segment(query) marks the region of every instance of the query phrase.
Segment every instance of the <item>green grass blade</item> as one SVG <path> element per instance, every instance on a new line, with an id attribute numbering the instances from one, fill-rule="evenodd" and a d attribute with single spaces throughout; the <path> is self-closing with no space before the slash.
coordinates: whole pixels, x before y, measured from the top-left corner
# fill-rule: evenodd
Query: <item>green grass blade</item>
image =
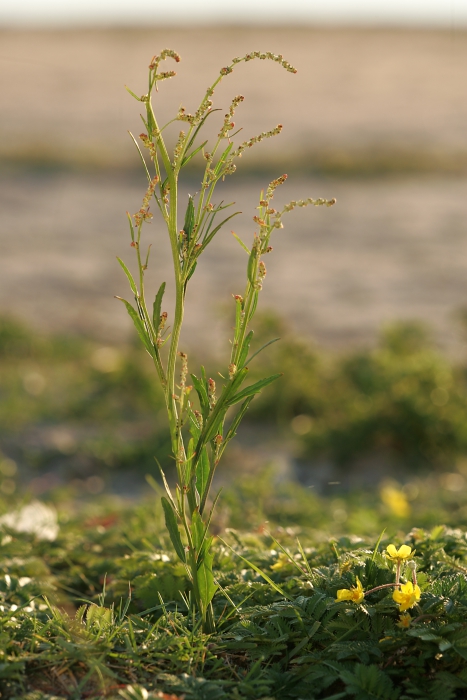
<path id="1" fill-rule="evenodd" d="M 234 550 L 228 543 L 219 536 L 218 537 L 219 541 L 221 542 L 228 548 L 238 557 L 261 576 L 272 588 L 282 596 L 288 600 L 293 602 L 293 598 L 282 590 L 280 586 L 273 581 L 270 577 L 252 562 L 247 559 Z"/>

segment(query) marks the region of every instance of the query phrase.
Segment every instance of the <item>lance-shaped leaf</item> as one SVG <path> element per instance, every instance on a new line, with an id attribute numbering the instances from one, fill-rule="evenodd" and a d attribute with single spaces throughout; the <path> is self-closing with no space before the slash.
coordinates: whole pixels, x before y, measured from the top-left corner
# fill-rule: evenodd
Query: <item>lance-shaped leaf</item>
<path id="1" fill-rule="evenodd" d="M 202 415 L 204 420 L 208 417 L 210 408 L 209 404 L 208 395 L 205 386 L 204 382 L 197 377 L 193 374 L 191 374 L 191 377 L 200 402 L 200 406 Z"/>
<path id="2" fill-rule="evenodd" d="M 160 322 L 162 300 L 165 290 L 166 283 L 164 281 L 160 287 L 155 297 L 155 300 L 153 304 L 153 322 L 154 328 L 157 332 Z"/>
<path id="3" fill-rule="evenodd" d="M 229 405 L 226 401 L 222 401 L 224 402 L 218 404 L 219 408 L 216 412 L 212 414 L 212 420 L 208 424 L 203 434 L 203 437 L 206 443 L 210 442 L 218 434 L 222 434 L 222 428 L 225 417 Z"/>
<path id="4" fill-rule="evenodd" d="M 215 583 L 212 568 L 214 554 L 210 551 L 206 551 L 202 560 L 197 570 L 197 580 L 199 593 L 204 616 L 215 594 L 218 587 Z"/>
<path id="5" fill-rule="evenodd" d="M 138 296 L 138 292 L 136 284 L 131 274 L 131 273 L 123 261 L 118 257 L 117 258 L 117 259 L 125 274 L 126 275 L 130 285 L 131 289 L 135 295 L 136 296 Z"/>
<path id="6" fill-rule="evenodd" d="M 251 342 L 254 334 L 253 330 L 250 330 L 244 340 L 241 350 L 238 362 L 238 367 L 243 368 L 246 363 L 246 359 L 248 355 Z"/>
<path id="7" fill-rule="evenodd" d="M 248 316 L 247 323 L 251 323 L 250 322 L 254 315 L 256 311 L 258 300 L 259 292 L 255 290 L 253 297 L 252 308 L 251 306 L 250 312 Z"/>
<path id="8" fill-rule="evenodd" d="M 117 296 L 116 298 L 123 302 L 128 312 L 134 323 L 136 329 L 140 338 L 149 354 L 154 358 L 155 356 L 155 351 L 153 346 L 150 341 L 143 324 L 138 314 L 129 302 Z"/>
<path id="9" fill-rule="evenodd" d="M 202 144 L 189 154 L 185 156 L 183 160 L 182 161 L 181 168 L 188 164 L 192 159 L 199 151 L 203 149 L 207 142 L 208 141 L 204 141 Z"/>
<path id="10" fill-rule="evenodd" d="M 226 218 L 217 226 L 213 230 L 209 232 L 209 228 L 205 235 L 202 242 L 202 247 L 198 251 L 198 256 L 212 240 L 216 234 L 222 227 L 228 221 L 232 218 L 241 213 L 242 212 L 235 212 L 235 213 Z"/>
<path id="11" fill-rule="evenodd" d="M 186 283 L 188 282 L 194 273 L 197 266 L 197 262 L 195 261 L 190 268 L 186 278 Z"/>
<path id="12" fill-rule="evenodd" d="M 199 553 L 203 544 L 206 532 L 204 524 L 197 508 L 192 515 L 192 519 L 190 528 L 192 535 L 193 545 L 198 553 Z"/>
<path id="13" fill-rule="evenodd" d="M 201 453 L 196 465 L 196 487 L 200 496 L 201 501 L 204 498 L 206 489 L 209 482 L 210 467 L 209 462 L 209 458 L 206 446 L 201 447 Z"/>
<path id="14" fill-rule="evenodd" d="M 226 159 L 233 147 L 233 141 L 231 141 L 225 149 L 220 158 L 218 163 L 217 164 L 214 169 L 215 174 L 218 175 L 221 171 Z"/>
<path id="15" fill-rule="evenodd" d="M 228 403 L 230 407 L 231 406 L 245 399 L 258 393 L 264 388 L 280 377 L 283 373 L 280 373 L 269 376 L 269 377 L 261 380 L 247 387 L 229 399 Z"/>
<path id="16" fill-rule="evenodd" d="M 185 550 L 180 535 L 178 527 L 176 514 L 170 502 L 163 496 L 161 500 L 165 516 L 165 523 L 175 550 L 177 554 L 183 563 L 186 563 L 186 559 Z"/>
<path id="17" fill-rule="evenodd" d="M 124 86 L 128 93 L 136 99 L 136 100 L 141 102 L 142 101 L 140 96 L 138 96 L 129 88 L 126 85 Z"/>
<path id="18" fill-rule="evenodd" d="M 190 194 L 188 197 L 188 203 L 185 215 L 184 225 L 183 229 L 187 237 L 187 242 L 190 242 L 195 220 L 195 211 L 193 199 Z"/>
<path id="19" fill-rule="evenodd" d="M 256 282 L 256 265 L 258 256 L 258 252 L 256 244 L 256 240 L 255 243 L 252 247 L 248 262 L 247 269 L 247 273 L 248 279 L 251 285 L 254 286 Z"/>
<path id="20" fill-rule="evenodd" d="M 232 379 L 224 387 L 222 394 L 218 399 L 213 411 L 210 414 L 204 426 L 198 442 L 198 447 L 211 441 L 220 430 L 224 420 L 227 409 L 231 405 L 230 399 L 241 386 L 248 372 L 248 368 L 244 367 L 236 373 Z"/>
<path id="21" fill-rule="evenodd" d="M 169 500 L 172 505 L 174 509 L 176 508 L 174 500 L 169 486 L 164 472 L 157 458 L 155 458 L 155 460 L 159 468 L 165 489 L 168 496 Z M 149 483 L 151 483 L 149 480 L 148 478 Z"/>
<path id="22" fill-rule="evenodd" d="M 234 237 L 239 243 L 244 250 L 245 250 L 248 255 L 251 255 L 251 251 L 250 250 L 244 243 L 237 234 L 233 231 L 231 231 L 231 232 Z"/>

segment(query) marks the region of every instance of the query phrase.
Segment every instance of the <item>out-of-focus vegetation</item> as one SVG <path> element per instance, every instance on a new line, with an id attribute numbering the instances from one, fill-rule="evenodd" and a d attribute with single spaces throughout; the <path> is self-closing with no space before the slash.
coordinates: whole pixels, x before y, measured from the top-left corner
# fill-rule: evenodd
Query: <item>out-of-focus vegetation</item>
<path id="1" fill-rule="evenodd" d="M 256 347 L 276 336 L 282 337 L 251 364 L 252 379 L 261 363 L 261 372 L 283 370 L 284 376 L 254 401 L 246 417 L 253 433 L 258 427 L 266 435 L 269 429 L 285 443 L 309 482 L 316 464 L 331 464 L 333 474 L 347 475 L 364 463 L 381 467 L 381 478 L 391 475 L 404 482 L 411 480 L 413 474 L 435 469 L 454 491 L 462 487 L 467 471 L 467 367 L 454 364 L 431 343 L 427 329 L 418 324 L 396 324 L 383 331 L 376 348 L 342 353 L 326 352 L 288 332 L 282 321 L 265 314 L 257 324 Z M 42 336 L 12 318 L 0 320 L 0 491 L 7 496 L 14 492 L 20 472 L 31 481 L 36 493 L 44 492 L 66 480 L 92 493 L 102 490 L 109 475 L 117 470 L 144 473 L 157 473 L 154 456 L 170 470 L 170 448 L 161 392 L 154 380 L 149 357 L 136 346 L 108 347 L 84 337 Z M 192 369 L 198 370 L 193 353 L 190 357 Z M 215 360 L 207 370 L 215 377 Z"/>
<path id="2" fill-rule="evenodd" d="M 290 335 L 275 317 L 264 317 L 260 335 L 266 337 L 282 336 L 284 340 L 274 345 L 262 357 L 262 364 L 283 368 L 284 377 L 260 397 L 253 408 L 254 415 L 263 420 L 271 420 L 297 436 L 299 442 L 298 453 L 310 459 L 324 457 L 340 465 L 347 465 L 369 455 L 388 457 L 410 469 L 425 467 L 448 467 L 467 451 L 467 398 L 466 367 L 455 365 L 434 346 L 430 339 L 429 330 L 420 323 L 396 323 L 382 331 L 377 348 L 337 354 L 322 351 Z"/>

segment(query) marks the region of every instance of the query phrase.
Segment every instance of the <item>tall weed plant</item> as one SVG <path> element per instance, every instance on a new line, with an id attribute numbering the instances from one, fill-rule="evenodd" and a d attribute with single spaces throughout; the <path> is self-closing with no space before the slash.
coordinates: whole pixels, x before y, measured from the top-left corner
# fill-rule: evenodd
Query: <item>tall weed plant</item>
<path id="1" fill-rule="evenodd" d="M 218 495 L 212 497 L 213 478 L 218 465 L 254 397 L 281 375 L 276 373 L 247 385 L 250 363 L 272 340 L 254 352 L 250 348 L 253 336 L 251 325 L 266 275 L 264 257 L 272 251 L 270 241 L 273 230 L 283 228 L 282 216 L 296 207 L 334 205 L 335 199 L 308 199 L 290 202 L 278 210 L 271 204 L 276 190 L 288 177 L 283 175 L 272 181 L 260 195 L 256 214 L 253 218 L 255 229 L 250 248 L 236 236 L 247 259 L 244 293 L 234 295 L 235 323 L 230 353 L 219 381 L 207 376 L 203 366 L 198 374 L 189 373 L 187 354 L 179 347 L 186 295 L 199 258 L 223 226 L 239 212 L 230 213 L 231 204 L 214 201 L 215 185 L 236 171 L 236 163 L 245 151 L 264 140 L 280 134 L 282 124 L 239 143 L 234 140 L 240 130 L 235 127 L 234 114 L 244 98 L 240 95 L 234 97 L 221 122 L 217 137 L 211 145 L 203 137 L 203 128 L 215 112 L 212 99 L 217 85 L 240 64 L 256 59 L 273 61 L 293 75 L 297 70 L 280 55 L 257 52 L 233 59 L 231 64 L 221 69 L 218 76 L 206 92 L 197 110 L 189 114 L 183 106 L 171 121 L 160 128 L 152 104 L 152 96 L 161 82 L 174 76 L 175 71 L 160 71 L 161 66 L 167 58 L 179 63 L 180 56 L 173 50 L 165 49 L 150 61 L 147 94 L 139 96 L 129 90 L 130 94 L 145 106 L 145 114 L 142 118 L 146 131 L 135 142 L 146 172 L 148 185 L 141 207 L 133 216 L 128 215 L 132 246 L 136 255 L 137 273 L 134 278 L 124 261 L 119 261 L 128 279 L 135 303 L 122 300 L 151 359 L 164 393 L 170 432 L 172 453 L 176 464 L 177 482 L 175 489 L 170 488 L 163 474 L 166 495 L 161 498 L 166 524 L 175 551 L 185 566 L 191 583 L 191 599 L 188 604 L 201 615 L 203 627 L 208 630 L 215 627 L 211 603 L 217 587 L 212 571 L 213 541 L 209 528 Z M 151 309 L 146 298 L 145 281 L 150 259 L 151 244 L 143 251 L 142 229 L 153 219 L 152 206 L 157 210 L 159 223 L 166 228 L 171 247 L 175 288 L 175 306 L 171 319 L 162 306 L 166 282 L 162 280 Z M 181 203 L 178 190 L 180 173 L 199 153 L 205 160 L 199 192 Z M 165 129 L 173 122 L 183 122 L 185 130 L 181 130 L 173 152 L 168 151 Z"/>

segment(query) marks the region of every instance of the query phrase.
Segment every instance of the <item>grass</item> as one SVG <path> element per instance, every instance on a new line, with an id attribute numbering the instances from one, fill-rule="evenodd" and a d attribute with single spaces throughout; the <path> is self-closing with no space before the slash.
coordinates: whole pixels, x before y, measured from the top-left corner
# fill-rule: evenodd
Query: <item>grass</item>
<path id="1" fill-rule="evenodd" d="M 163 523 L 162 508 L 152 498 L 136 506 L 103 495 L 80 505 L 57 494 L 57 538 L 45 540 L 37 525 L 22 533 L 2 522 L 1 542 L 3 573 L 0 583 L 0 681 L 1 697 L 34 700 L 84 698 L 242 698 L 463 698 L 467 684 L 466 612 L 467 608 L 467 546 L 464 531 L 443 526 L 417 527 L 403 535 L 404 520 L 368 496 L 347 503 L 355 524 L 368 524 L 364 537 L 338 534 L 343 528 L 333 519 L 331 502 L 294 487 L 296 492 L 276 491 L 275 502 L 264 490 L 265 480 L 253 489 L 226 495 L 223 501 L 241 503 L 248 531 L 225 527 L 214 548 L 214 574 L 220 586 L 213 600 L 217 630 L 205 635 L 186 609 L 190 588 L 184 567 L 174 556 Z M 410 619 L 401 615 L 386 588 L 369 596 L 361 605 L 335 602 L 337 589 L 353 587 L 358 576 L 365 589 L 394 581 L 394 566 L 383 553 L 389 541 L 404 542 L 416 549 L 421 602 L 409 611 Z M 449 503 L 433 500 L 411 516 L 412 523 L 428 523 L 438 516 L 453 520 Z M 300 526 L 290 526 L 290 500 L 294 500 Z M 378 529 L 384 521 L 386 531 L 377 547 Z M 276 521 L 265 524 L 262 518 L 273 514 Z"/>

